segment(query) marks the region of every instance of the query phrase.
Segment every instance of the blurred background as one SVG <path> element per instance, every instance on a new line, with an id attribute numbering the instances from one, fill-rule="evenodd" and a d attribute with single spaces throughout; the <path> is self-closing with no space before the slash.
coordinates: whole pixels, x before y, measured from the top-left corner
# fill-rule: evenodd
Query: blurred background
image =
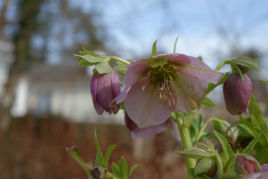
<path id="1" fill-rule="evenodd" d="M 72 55 L 83 48 L 103 54 L 116 55 L 126 59 L 134 60 L 150 55 L 152 43 L 158 39 L 158 51 L 162 53 L 172 53 L 175 38 L 179 36 L 176 52 L 194 56 L 202 56 L 204 61 L 213 69 L 223 60 L 239 55 L 246 55 L 251 57 L 259 63 L 262 72 L 250 72 L 249 74 L 254 81 L 254 93 L 266 116 L 268 111 L 268 88 L 258 78 L 268 79 L 268 74 L 268 8 L 268 0 L 216 0 L 146 0 L 57 0 L 0 0 L 0 178 L 86 178 L 81 168 L 65 153 L 65 148 L 73 145 L 77 146 L 85 160 L 93 161 L 96 153 L 93 142 L 94 129 L 97 129 L 101 146 L 103 150 L 110 144 L 118 144 L 117 148 L 110 159 L 117 162 L 122 154 L 130 164 L 140 163 L 132 178 L 185 178 L 184 159 L 174 153 L 182 147 L 167 132 L 148 139 L 132 139 L 128 130 L 124 127 L 123 114 L 111 115 L 97 115 L 92 104 L 89 86 L 91 75 L 90 69 L 77 65 L 78 60 Z M 206 119 L 211 116 L 224 117 L 229 120 L 236 118 L 226 112 L 223 99 L 221 85 L 209 96 L 218 106 L 212 109 L 205 109 L 201 111 Z M 228 71 L 227 67 L 222 71 Z"/>

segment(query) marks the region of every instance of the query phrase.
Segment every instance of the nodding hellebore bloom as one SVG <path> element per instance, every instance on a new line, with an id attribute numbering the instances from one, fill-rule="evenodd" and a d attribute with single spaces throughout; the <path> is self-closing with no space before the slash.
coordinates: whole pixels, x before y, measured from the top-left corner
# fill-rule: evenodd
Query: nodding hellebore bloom
<path id="1" fill-rule="evenodd" d="M 252 91 L 252 82 L 250 78 L 245 74 L 243 75 L 244 77 L 244 81 L 242 81 L 239 73 L 232 73 L 224 83 L 223 88 L 225 103 L 225 105 L 228 111 L 232 114 L 236 114 L 247 113 L 248 107 L 249 104 Z"/>
<path id="2" fill-rule="evenodd" d="M 170 119 L 159 125 L 142 128 L 139 128 L 130 118 L 126 112 L 125 113 L 125 122 L 126 126 L 131 132 L 131 134 L 133 138 L 144 137 L 150 137 L 165 130 L 170 129 L 171 133 L 175 138 L 176 140 L 180 141 L 180 137 L 178 127 L 174 120 Z"/>
<path id="3" fill-rule="evenodd" d="M 91 83 L 90 88 L 94 106 L 98 114 L 102 114 L 104 110 L 105 111 L 111 114 L 112 113 L 116 114 L 118 111 L 120 107 L 121 106 L 114 103 L 113 102 L 114 98 L 120 94 L 120 79 L 119 75 L 116 71 L 112 71 L 112 72 L 104 74 L 98 74 L 96 71 L 93 76 L 91 80 Z"/>
<path id="4" fill-rule="evenodd" d="M 217 83 L 222 74 L 211 69 L 204 63 L 193 57 L 180 54 L 172 54 L 168 55 L 164 54 L 148 58 L 133 62 L 129 65 L 124 78 L 124 89 L 116 99 L 117 104 L 122 103 L 125 99 L 125 106 L 126 112 L 131 120 L 136 124 L 139 129 L 165 124 L 164 123 L 169 119 L 171 112 L 175 111 L 180 112 L 188 112 L 199 107 L 204 97 L 208 82 Z"/>

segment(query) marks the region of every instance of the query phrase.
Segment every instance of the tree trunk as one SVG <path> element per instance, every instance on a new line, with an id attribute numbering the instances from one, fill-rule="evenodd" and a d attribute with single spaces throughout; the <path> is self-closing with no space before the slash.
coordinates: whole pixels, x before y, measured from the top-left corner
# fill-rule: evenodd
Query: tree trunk
<path id="1" fill-rule="evenodd" d="M 10 120 L 10 111 L 12 107 L 15 97 L 15 90 L 19 79 L 24 69 L 26 62 L 31 59 L 30 50 L 30 43 L 31 37 L 33 33 L 37 29 L 39 25 L 37 19 L 40 9 L 41 3 L 42 5 L 43 0 L 18 0 L 18 18 L 19 16 L 18 25 L 18 29 L 16 33 L 13 38 L 14 48 L 14 60 L 10 66 L 8 75 L 6 83 L 4 87 L 0 102 L 0 112 L 2 119 L 0 120 L 2 129 L 6 130 L 8 128 Z"/>

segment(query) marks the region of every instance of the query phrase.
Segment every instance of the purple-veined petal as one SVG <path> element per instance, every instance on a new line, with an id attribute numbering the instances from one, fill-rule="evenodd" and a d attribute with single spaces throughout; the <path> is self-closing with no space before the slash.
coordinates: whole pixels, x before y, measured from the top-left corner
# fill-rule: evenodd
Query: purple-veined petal
<path id="1" fill-rule="evenodd" d="M 165 130 L 169 127 L 169 121 L 167 121 L 159 125 L 143 128 L 138 128 L 132 131 L 131 133 L 133 138 L 144 137 L 150 137 L 156 135 L 156 134 L 161 132 Z"/>
<path id="2" fill-rule="evenodd" d="M 126 97 L 125 103 L 126 111 L 131 119 L 136 123 L 139 128 L 144 128 L 146 127 L 158 125 L 164 122 L 169 118 L 170 114 L 174 109 L 170 108 L 167 101 L 160 101 L 158 91 L 159 91 L 159 87 L 154 85 L 149 82 L 149 77 L 144 77 L 138 81 L 133 85 L 131 89 L 128 93 Z"/>
<path id="3" fill-rule="evenodd" d="M 137 79 L 141 78 L 144 73 L 150 68 L 143 60 L 138 61 L 134 62 L 133 62 L 129 65 L 124 78 L 124 87 L 122 91 L 116 98 L 116 100 L 117 104 L 118 104 L 122 103 L 131 87 L 137 80 Z"/>
<path id="4" fill-rule="evenodd" d="M 90 89 L 93 102 L 95 109 L 98 114 L 102 114 L 104 110 L 98 103 L 96 99 L 97 95 L 97 79 L 99 76 L 96 72 L 92 77 L 90 84 Z"/>

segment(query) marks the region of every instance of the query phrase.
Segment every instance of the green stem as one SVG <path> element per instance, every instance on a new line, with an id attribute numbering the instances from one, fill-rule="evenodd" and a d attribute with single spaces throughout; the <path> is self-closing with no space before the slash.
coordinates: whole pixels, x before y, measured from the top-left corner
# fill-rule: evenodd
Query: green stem
<path id="1" fill-rule="evenodd" d="M 180 119 L 176 119 L 176 120 L 179 130 L 181 138 L 181 139 L 184 149 L 188 149 L 192 147 L 192 142 L 190 136 L 190 128 L 182 124 Z M 196 161 L 195 159 L 190 158 L 186 158 L 186 165 L 188 176 L 189 178 L 193 178 L 191 170 L 192 169 L 195 167 Z"/>
<path id="2" fill-rule="evenodd" d="M 115 56 L 111 56 L 110 59 L 110 60 L 114 60 L 125 64 L 128 65 L 130 64 L 130 62 L 121 58 Z"/>
<path id="3" fill-rule="evenodd" d="M 226 63 L 226 61 L 224 61 L 216 67 L 215 70 L 219 71 Z"/>

